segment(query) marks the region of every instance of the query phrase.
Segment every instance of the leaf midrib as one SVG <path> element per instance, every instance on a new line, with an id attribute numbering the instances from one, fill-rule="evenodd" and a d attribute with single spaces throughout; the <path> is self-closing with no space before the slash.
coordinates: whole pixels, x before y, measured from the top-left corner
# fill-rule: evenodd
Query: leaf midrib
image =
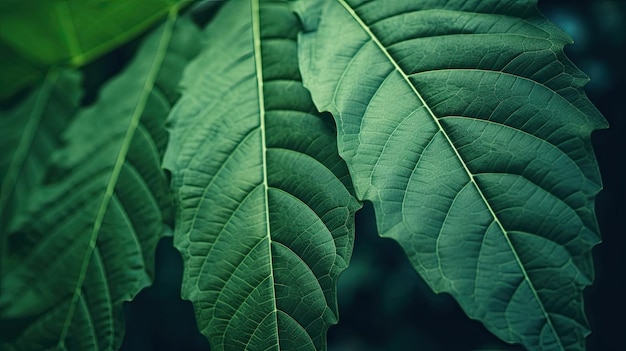
<path id="1" fill-rule="evenodd" d="M 260 8 L 259 0 L 251 0 L 251 14 L 253 41 L 254 59 L 257 84 L 257 92 L 259 107 L 259 125 L 261 136 L 261 147 L 265 212 L 266 230 L 266 239 L 269 256 L 269 275 L 272 292 L 272 311 L 270 312 L 273 316 L 276 327 L 275 340 L 277 348 L 280 351 L 280 340 L 278 332 L 278 320 L 274 274 L 272 255 L 272 243 L 269 212 L 269 190 L 267 170 L 267 154 L 265 116 L 265 108 L 263 84 L 263 69 L 261 45 Z"/>
<path id="2" fill-rule="evenodd" d="M 387 58 L 394 68 L 411 88 L 415 95 L 426 109 L 451 148 L 462 165 L 469 179 L 473 184 L 485 205 L 488 209 L 493 219 L 497 224 L 504 236 L 511 251 L 514 256 L 519 267 L 524 276 L 524 279 L 529 285 L 534 297 L 542 311 L 546 322 L 555 336 L 560 349 L 565 349 L 547 311 L 525 269 L 518 254 L 508 236 L 507 232 L 480 188 L 476 182 L 472 173 L 454 145 L 452 141 L 434 113 L 421 95 L 410 81 L 408 76 L 386 49 L 382 43 L 374 34 L 349 4 L 344 0 L 337 0 L 348 13 L 367 34 L 372 41 Z"/>
<path id="3" fill-rule="evenodd" d="M 172 7 L 169 11 L 166 23 L 161 36 L 156 52 L 145 80 L 138 100 L 116 159 L 113 169 L 96 215 L 90 236 L 89 245 L 84 255 L 76 285 L 64 323 L 59 338 L 57 347 L 62 347 L 69 331 L 78 300 L 82 294 L 81 292 L 92 255 L 96 246 L 98 236 L 108 208 L 132 142 L 134 134 L 138 127 L 150 94 L 153 88 L 169 44 L 177 17 L 177 7 Z"/>
<path id="4" fill-rule="evenodd" d="M 70 11 L 69 4 L 67 1 L 58 2 L 54 4 L 54 9 L 60 25 L 61 26 L 61 30 L 67 40 L 67 48 L 70 54 L 71 60 L 74 64 L 80 62 L 84 52 L 80 44 L 77 31 Z"/>

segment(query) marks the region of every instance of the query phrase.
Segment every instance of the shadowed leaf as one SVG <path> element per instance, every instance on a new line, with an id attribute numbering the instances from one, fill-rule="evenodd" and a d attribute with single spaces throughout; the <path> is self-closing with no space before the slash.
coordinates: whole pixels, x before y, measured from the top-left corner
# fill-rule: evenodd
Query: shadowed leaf
<path id="1" fill-rule="evenodd" d="M 165 25 L 157 29 L 145 42 L 126 70 L 103 87 L 99 99 L 93 106 L 81 110 L 63 134 L 64 146 L 53 153 L 50 166 L 42 182 L 28 195 L 29 215 L 12 224 L 8 242 L 8 258 L 2 281 L 0 300 L 0 336 L 2 349 L 19 350 L 48 349 L 77 350 L 110 350 L 119 348 L 123 335 L 122 302 L 130 300 L 144 287 L 152 282 L 155 247 L 164 230 L 163 223 L 171 223 L 172 217 L 169 190 L 165 175 L 159 166 L 168 139 L 163 124 L 173 102 L 172 86 L 176 85 L 184 63 L 193 56 L 194 48 L 188 41 L 176 40 L 177 36 L 192 37 L 198 30 L 190 23 L 182 20 L 174 27 L 176 16 L 174 10 Z M 54 117 L 46 113 L 45 118 Z"/>

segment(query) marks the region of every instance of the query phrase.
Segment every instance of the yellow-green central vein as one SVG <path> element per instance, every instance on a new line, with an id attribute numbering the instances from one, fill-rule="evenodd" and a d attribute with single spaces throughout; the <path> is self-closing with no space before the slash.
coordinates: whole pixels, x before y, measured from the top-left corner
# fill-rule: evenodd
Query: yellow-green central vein
<path id="1" fill-rule="evenodd" d="M 370 38 L 387 58 L 394 68 L 403 78 L 426 109 L 434 122 L 435 122 L 439 130 L 445 138 L 463 167 L 470 180 L 476 189 L 485 205 L 488 209 L 492 217 L 502 232 L 507 242 L 510 249 L 513 254 L 524 277 L 525 281 L 529 284 L 534 297 L 541 309 L 548 325 L 555 335 L 560 348 L 564 350 L 564 348 L 548 313 L 539 296 L 510 239 L 507 232 L 480 188 L 476 182 L 474 175 L 470 170 L 449 136 L 430 107 L 422 96 L 411 82 L 407 74 L 406 74 L 380 41 L 374 34 L 368 26 L 345 0 L 337 0 L 366 33 Z"/>
<path id="2" fill-rule="evenodd" d="M 76 65 L 81 63 L 81 58 L 83 54 L 83 50 L 80 43 L 69 6 L 67 1 L 55 3 L 55 9 L 58 19 L 66 40 L 68 49 L 72 63 Z"/>
<path id="3" fill-rule="evenodd" d="M 270 276 L 270 283 L 272 290 L 272 309 L 277 329 L 278 327 L 278 322 L 276 298 L 275 283 L 273 274 L 272 251 L 271 243 L 272 243 L 269 213 L 269 196 L 268 192 L 269 188 L 267 173 L 267 157 L 265 115 L 262 62 L 260 23 L 260 15 L 259 0 L 252 0 L 251 4 L 254 58 L 257 83 L 257 88 L 259 108 L 259 125 L 261 136 L 261 146 L 265 208 L 266 232 L 267 236 L 266 240 L 268 245 Z M 275 333 L 277 349 L 280 350 L 280 343 L 278 329 Z"/>
<path id="4" fill-rule="evenodd" d="M 105 192 L 103 196 L 91 231 L 89 245 L 83 257 L 81 268 L 70 304 L 59 339 L 58 346 L 63 346 L 79 299 L 82 294 L 81 292 L 91 258 L 95 248 L 100 230 L 127 155 L 135 132 L 145 109 L 150 93 L 154 86 L 159 71 L 167 50 L 173 31 L 177 16 L 177 7 L 172 7 L 169 12 L 167 21 L 163 30 L 158 47 L 144 83 L 143 87 L 127 129 L 110 176 Z"/>

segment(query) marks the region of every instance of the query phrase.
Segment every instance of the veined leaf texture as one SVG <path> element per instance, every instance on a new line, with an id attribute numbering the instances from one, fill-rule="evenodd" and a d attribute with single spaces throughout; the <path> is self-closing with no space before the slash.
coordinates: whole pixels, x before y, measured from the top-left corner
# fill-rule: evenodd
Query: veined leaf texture
<path id="1" fill-rule="evenodd" d="M 317 114 L 308 93 L 301 84 L 296 57 L 298 21 L 284 1 L 228 1 L 204 31 L 205 50 L 188 67 L 182 82 L 183 95 L 170 116 L 171 138 L 164 165 L 172 171 L 174 190 L 179 201 L 174 242 L 184 259 L 183 297 L 193 302 L 200 331 L 208 337 L 213 350 L 326 350 L 326 329 L 337 321 L 336 284 L 339 274 L 346 268 L 350 258 L 354 239 L 353 215 L 360 206 L 347 189 L 351 187 L 347 169 L 337 153 L 334 127 L 330 116 Z"/>
<path id="2" fill-rule="evenodd" d="M 591 247 L 600 241 L 592 201 L 602 185 L 589 137 L 592 130 L 606 127 L 606 122 L 580 89 L 589 79 L 569 62 L 561 48 L 572 41 L 537 12 L 535 1 L 477 1 L 333 0 L 316 2 L 300 1 L 299 8 L 306 27 L 300 41 L 300 61 L 304 84 L 310 90 L 317 106 L 334 114 L 338 127 L 338 147 L 350 170 L 357 196 L 374 204 L 380 235 L 398 240 L 417 271 L 436 292 L 450 292 L 471 318 L 478 319 L 504 341 L 521 343 L 530 349 L 555 350 L 582 350 L 588 330 L 583 310 L 582 289 L 593 281 Z"/>
<path id="3" fill-rule="evenodd" d="M 172 102 L 172 89 L 176 86 L 184 65 L 195 53 L 192 41 L 175 39 L 194 37 L 198 29 L 188 21 L 180 21 L 175 27 L 177 12 L 171 11 L 166 25 L 160 27 L 145 41 L 135 58 L 123 72 L 104 87 L 95 105 L 80 110 L 63 134 L 64 146 L 51 155 L 50 166 L 41 182 L 31 182 L 27 214 L 11 225 L 5 238 L 8 258 L 3 255 L 0 307 L 2 349 L 17 350 L 55 349 L 70 350 L 114 350 L 120 347 L 123 335 L 122 302 L 130 300 L 144 287 L 150 284 L 153 271 L 155 246 L 164 232 L 163 224 L 171 222 L 173 216 L 168 182 L 160 167 L 167 140 L 164 123 Z M 41 127 L 34 132 L 21 134 L 23 139 L 42 130 L 47 122 L 56 123 L 60 115 L 69 114 L 69 109 L 57 110 L 58 100 L 42 100 L 35 104 Z M 29 138 L 18 143 L 32 143 L 31 147 L 16 147 L 14 153 L 19 159 L 37 158 L 37 148 L 45 146 L 46 138 Z"/>
<path id="4" fill-rule="evenodd" d="M 48 33 L 64 43 L 33 46 L 11 35 L 11 50 L 27 49 L 46 62 L 70 57 L 77 65 L 101 53 L 99 36 L 128 38 L 169 9 L 168 22 L 146 37 L 130 65 L 101 88 L 93 106 L 78 107 L 82 91 L 78 71 L 52 68 L 42 85 L 13 109 L 0 116 L 0 185 L 0 350 L 60 349 L 69 350 L 118 350 L 124 331 L 121 305 L 151 283 L 155 248 L 166 226 L 175 226 L 174 243 L 184 261 L 182 296 L 193 303 L 199 328 L 215 350 L 326 350 L 326 330 L 338 321 L 337 279 L 349 264 L 354 240 L 354 214 L 360 207 L 359 200 L 373 202 L 379 233 L 400 243 L 414 267 L 434 291 L 450 293 L 471 318 L 477 319 L 502 340 L 523 345 L 530 350 L 583 350 L 588 332 L 581 291 L 594 280 L 591 249 L 600 240 L 592 202 L 602 185 L 589 137 L 593 130 L 606 127 L 606 122 L 581 90 L 588 79 L 563 55 L 563 47 L 572 40 L 543 17 L 532 0 L 226 0 L 202 32 L 185 17 L 174 25 L 181 2 L 161 0 L 147 6 L 139 23 L 129 19 L 138 13 L 121 0 L 109 3 L 62 1 L 47 5 L 72 19 L 71 10 L 120 9 L 120 27 L 107 32 L 88 16 L 61 23 L 61 32 Z M 0 90 L 7 95 L 40 73 L 32 62 L 12 61 L 11 55 L 1 55 L 14 72 L 2 76 L 16 84 Z M 0 26 L 24 25 L 12 19 Z M 27 6 L 11 0 L 2 6 Z"/>
<path id="5" fill-rule="evenodd" d="M 38 90 L 36 89 L 20 104 L 0 115 L 0 128 L 3 132 L 3 137 L 0 141 L 0 150 L 8 150 L 0 154 L 0 233 L 5 233 L 10 225 L 10 221 L 19 217 L 21 211 L 25 210 L 27 206 L 25 201 L 31 188 L 39 184 L 45 173 L 49 159 L 49 150 L 53 150 L 60 145 L 59 136 L 75 114 L 78 107 L 81 94 L 80 84 L 81 76 L 78 72 L 71 70 L 56 70 L 52 69 Z"/>

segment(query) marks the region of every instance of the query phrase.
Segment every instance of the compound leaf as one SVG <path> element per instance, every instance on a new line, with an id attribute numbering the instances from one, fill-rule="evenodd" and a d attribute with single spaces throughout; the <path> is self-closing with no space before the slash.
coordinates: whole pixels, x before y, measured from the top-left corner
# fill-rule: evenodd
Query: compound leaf
<path id="1" fill-rule="evenodd" d="M 593 281 L 591 247 L 600 241 L 592 202 L 602 184 L 588 135 L 595 129 L 607 127 L 604 119 L 581 90 L 588 78 L 566 59 L 561 49 L 572 40 L 538 13 L 534 1 L 502 0 L 483 1 L 331 0 L 297 4 L 307 32 L 301 36 L 300 62 L 303 79 L 319 109 L 332 112 L 337 122 L 339 152 L 347 162 L 358 198 L 374 202 L 380 235 L 398 240 L 415 268 L 435 291 L 451 293 L 470 317 L 481 320 L 492 333 L 509 342 L 521 343 L 530 349 L 555 350 L 582 350 L 588 329 L 583 310 L 582 289 Z"/>
<path id="2" fill-rule="evenodd" d="M 183 96 L 170 115 L 171 139 L 164 165 L 172 171 L 178 206 L 174 243 L 184 258 L 183 296 L 194 304 L 198 325 L 215 350 L 324 350 L 326 346 L 326 329 L 337 321 L 336 281 L 350 259 L 353 241 L 353 214 L 360 205 L 350 194 L 347 169 L 337 153 L 332 118 L 318 115 L 308 93 L 300 82 L 296 54 L 297 19 L 284 2 L 268 2 L 233 0 L 225 4 L 205 31 L 205 51 L 187 68 L 183 81 Z"/>

